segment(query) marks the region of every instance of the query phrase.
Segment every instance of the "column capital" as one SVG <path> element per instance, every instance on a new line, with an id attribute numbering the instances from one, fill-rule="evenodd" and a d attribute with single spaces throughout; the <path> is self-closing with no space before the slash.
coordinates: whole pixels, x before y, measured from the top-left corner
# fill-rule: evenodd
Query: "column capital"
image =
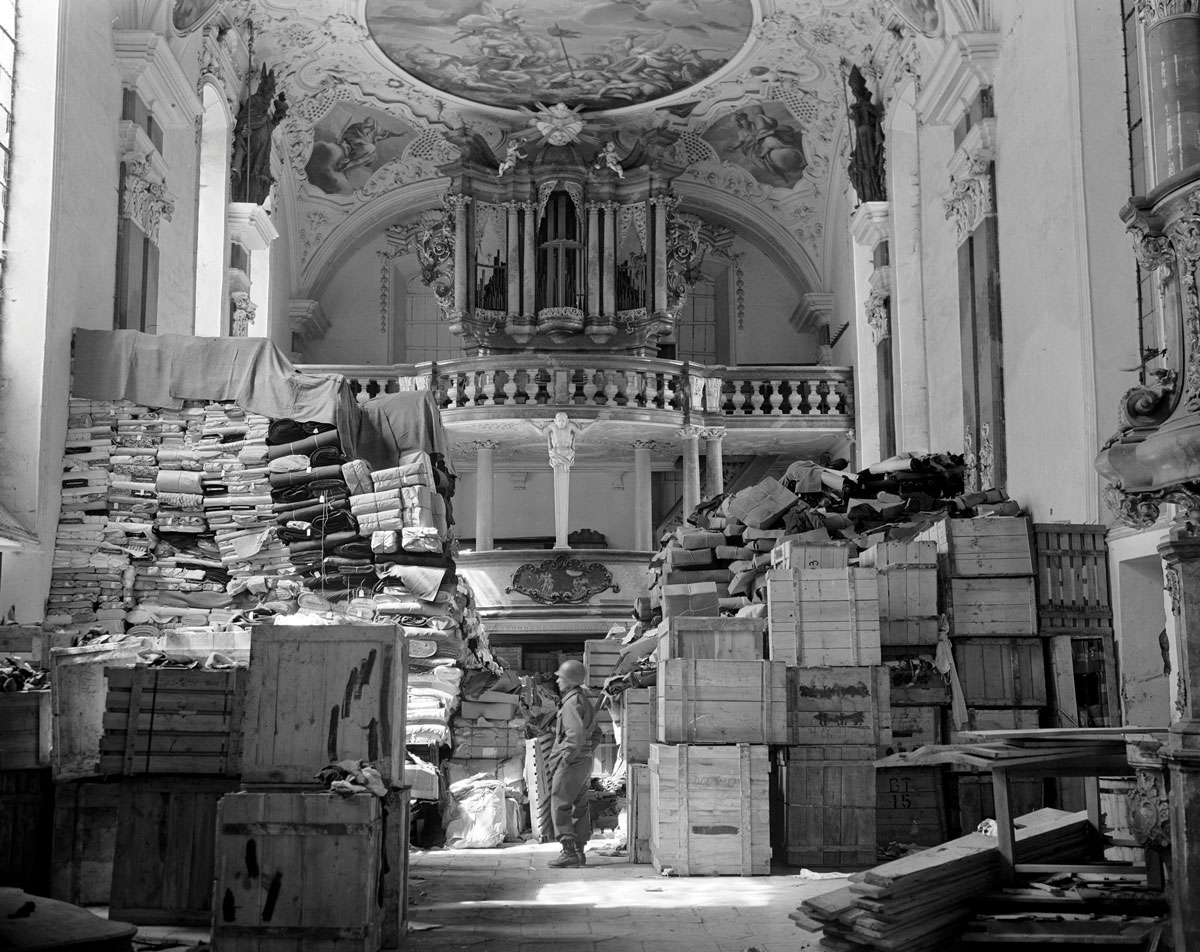
<path id="1" fill-rule="evenodd" d="M 727 434 L 727 428 L 723 426 L 716 426 L 712 427 L 704 427 L 702 430 L 702 437 L 707 441 L 720 441 L 724 439 Z"/>
<path id="2" fill-rule="evenodd" d="M 456 445 L 475 450 L 477 453 L 484 450 L 489 451 L 495 450 L 500 445 L 497 441 L 485 439 L 465 441 Z"/>
<path id="3" fill-rule="evenodd" d="M 678 428 L 677 433 L 683 440 L 698 440 L 704 433 L 706 428 L 702 426 L 693 424 L 689 424 Z"/>
<path id="4" fill-rule="evenodd" d="M 1184 15 L 1200 16 L 1200 4 L 1195 0 L 1137 0 L 1137 12 L 1139 19 L 1148 29 L 1153 27 L 1166 18 Z"/>

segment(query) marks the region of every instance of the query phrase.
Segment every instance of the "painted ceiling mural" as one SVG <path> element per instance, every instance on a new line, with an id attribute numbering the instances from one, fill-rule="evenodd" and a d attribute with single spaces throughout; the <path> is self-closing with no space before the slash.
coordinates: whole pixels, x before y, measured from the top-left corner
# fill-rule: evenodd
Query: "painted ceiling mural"
<path id="1" fill-rule="evenodd" d="M 468 147 L 502 160 L 508 146 L 540 137 L 535 127 L 547 107 L 562 102 L 583 120 L 583 142 L 615 142 L 620 158 L 636 163 L 656 156 L 682 170 L 679 179 L 697 194 L 732 196 L 747 213 L 780 226 L 818 271 L 824 267 L 830 199 L 847 187 L 847 74 L 852 63 L 860 66 L 878 97 L 884 99 L 935 50 L 928 36 L 944 34 L 945 3 L 967 9 L 975 0 L 566 0 L 353 0 L 228 0 L 240 20 L 255 25 L 255 62 L 273 67 L 292 107 L 281 127 L 286 169 L 280 177 L 291 214 L 294 266 L 302 284 L 345 236 L 337 227 L 380 196 L 444 181 L 438 169 Z M 619 72 L 596 68 L 600 56 Z"/>
<path id="2" fill-rule="evenodd" d="M 749 38 L 754 15 L 749 0 L 616 0 L 525 0 L 521 3 L 479 0 L 366 0 L 366 26 L 374 42 L 393 63 L 421 81 L 440 90 L 485 105 L 515 108 L 549 100 L 598 111 L 648 102 L 681 91 L 708 78 L 732 58 Z"/>

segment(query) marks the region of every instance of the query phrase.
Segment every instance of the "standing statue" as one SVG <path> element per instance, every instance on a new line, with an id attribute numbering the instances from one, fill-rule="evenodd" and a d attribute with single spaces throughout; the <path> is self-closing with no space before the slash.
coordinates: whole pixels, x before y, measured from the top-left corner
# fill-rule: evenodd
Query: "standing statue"
<path id="1" fill-rule="evenodd" d="M 520 149 L 520 143 L 517 141 L 509 141 L 505 157 L 498 167 L 497 178 L 502 177 L 505 173 L 513 170 L 516 166 L 518 161 L 526 158 L 526 155 Z"/>
<path id="2" fill-rule="evenodd" d="M 263 205 L 274 182 L 270 167 L 273 131 L 287 114 L 288 104 L 282 90 L 276 97 L 276 82 L 274 70 L 269 71 L 263 64 L 257 90 L 249 95 L 239 111 L 235 125 L 231 175 L 232 201 Z"/>
<path id="3" fill-rule="evenodd" d="M 849 116 L 854 134 L 854 147 L 850 155 L 849 176 L 860 202 L 886 201 L 886 189 L 884 177 L 884 152 L 882 124 L 882 107 L 874 102 L 866 81 L 858 67 L 853 66 L 848 80 L 856 101 L 849 105 Z"/>

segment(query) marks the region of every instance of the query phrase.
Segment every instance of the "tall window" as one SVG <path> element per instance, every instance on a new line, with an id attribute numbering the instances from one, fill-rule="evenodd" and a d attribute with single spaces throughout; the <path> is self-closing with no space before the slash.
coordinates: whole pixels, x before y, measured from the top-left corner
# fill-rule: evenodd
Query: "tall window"
<path id="1" fill-rule="evenodd" d="M 718 331 L 716 282 L 705 274 L 688 292 L 677 326 L 677 359 L 706 364 L 717 363 Z"/>
<path id="2" fill-rule="evenodd" d="M 202 336 L 219 336 L 222 332 L 222 317 L 226 309 L 225 288 L 228 246 L 226 239 L 227 191 L 229 177 L 230 135 L 229 115 L 223 97 L 211 84 L 206 84 L 203 93 L 203 112 L 199 158 L 200 165 L 197 220 L 196 257 L 195 334 Z"/>
<path id="3" fill-rule="evenodd" d="M 0 0 L 0 280 L 3 276 L 3 263 L 8 247 L 6 225 L 11 156 L 12 119 L 16 46 L 16 0 Z"/>

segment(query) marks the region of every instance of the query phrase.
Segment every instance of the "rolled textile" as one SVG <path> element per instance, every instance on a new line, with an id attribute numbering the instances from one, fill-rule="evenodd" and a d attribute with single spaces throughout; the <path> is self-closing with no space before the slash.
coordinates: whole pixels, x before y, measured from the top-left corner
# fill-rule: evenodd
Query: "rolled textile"
<path id="1" fill-rule="evenodd" d="M 360 532 L 369 533 L 380 531 L 400 531 L 405 525 L 399 508 L 379 513 L 362 513 L 357 516 Z"/>
<path id="2" fill-rule="evenodd" d="M 332 424 L 307 421 L 299 421 L 288 419 L 279 419 L 271 422 L 267 428 L 266 442 L 271 445 L 281 445 L 303 441 L 314 435 L 326 432 L 336 432 L 336 428 Z"/>
<path id="3" fill-rule="evenodd" d="M 359 531 L 358 521 L 352 513 L 343 509 L 336 509 L 319 515 L 310 520 L 314 532 L 329 534 L 336 532 Z"/>
<path id="4" fill-rule="evenodd" d="M 355 495 L 370 494 L 374 488 L 371 479 L 371 471 L 369 465 L 364 460 L 350 460 L 342 465 L 342 475 L 351 493 Z"/>
<path id="5" fill-rule="evenodd" d="M 443 539 L 436 529 L 425 527 L 404 527 L 401 531 L 401 547 L 408 552 L 419 552 L 440 553 L 443 548 Z"/>
<path id="6" fill-rule="evenodd" d="M 336 480 L 338 484 L 344 486 L 341 476 L 341 467 L 336 465 L 312 468 L 300 471 L 286 472 L 272 472 L 270 476 L 270 482 L 272 489 L 282 489 L 309 484 L 315 481 Z"/>
<path id="7" fill-rule="evenodd" d="M 396 531 L 392 530 L 373 531 L 370 538 L 371 549 L 373 553 L 393 553 L 397 551 L 400 545 L 399 537 Z"/>
<path id="8" fill-rule="evenodd" d="M 162 505 L 180 510 L 202 509 L 205 497 L 199 494 L 180 492 L 160 492 L 158 498 Z"/>
<path id="9" fill-rule="evenodd" d="M 336 478 L 315 479 L 307 485 L 311 492 L 321 498 L 344 498 L 348 496 L 349 492 L 348 488 L 340 476 Z M 340 471 L 340 466 L 334 468 Z"/>
<path id="10" fill-rule="evenodd" d="M 300 455 L 307 456 L 319 447 L 328 446 L 336 446 L 340 448 L 340 442 L 338 433 L 336 429 L 331 429 L 297 440 L 279 444 L 270 444 L 267 453 L 269 461 L 283 456 L 292 455 Z"/>
<path id="11" fill-rule="evenodd" d="M 445 567 L 448 571 L 447 581 L 454 577 L 455 564 L 453 559 L 443 554 L 401 551 L 394 553 L 375 553 L 375 561 L 377 566 L 394 565 L 409 565 L 438 566 Z"/>
<path id="12" fill-rule="evenodd" d="M 402 497 L 399 489 L 392 489 L 383 491 L 351 496 L 350 501 L 350 509 L 357 514 L 376 513 L 401 508 L 403 504 Z"/>
<path id="13" fill-rule="evenodd" d="M 306 471 L 312 466 L 309 457 L 295 454 L 278 457 L 270 460 L 267 468 L 270 474 Z"/>
<path id="14" fill-rule="evenodd" d="M 333 550 L 334 554 L 340 557 L 354 559 L 370 559 L 373 554 L 368 541 L 359 538 L 339 545 Z"/>
<path id="15" fill-rule="evenodd" d="M 306 500 L 291 504 L 276 503 L 273 508 L 278 522 L 296 521 L 309 522 L 322 515 L 330 512 L 347 510 L 349 505 L 348 498 L 339 498 L 323 503 L 315 503 L 310 500 Z M 280 508 L 285 506 L 289 508 Z"/>
<path id="16" fill-rule="evenodd" d="M 160 470 L 155 479 L 155 487 L 159 493 L 182 493 L 199 495 L 203 494 L 203 486 L 202 475 L 198 472 L 192 471 L 172 470 L 164 471 Z"/>
<path id="17" fill-rule="evenodd" d="M 341 545 L 354 541 L 359 538 L 356 532 L 340 532 L 307 541 L 295 543 L 288 546 L 289 557 L 295 555 L 301 555 L 314 552 L 329 552 Z"/>
<path id="18" fill-rule="evenodd" d="M 270 494 L 271 501 L 276 504 L 291 504 L 300 503 L 308 505 L 317 505 L 320 501 L 313 493 L 308 485 L 303 485 L 279 489 L 273 489 Z"/>
<path id="19" fill-rule="evenodd" d="M 445 569 L 432 566 L 417 566 L 413 565 L 401 566 L 391 565 L 388 570 L 389 577 L 399 578 L 403 590 L 398 592 L 395 588 L 385 587 L 382 594 L 396 595 L 399 602 L 411 603 L 410 599 L 404 598 L 402 592 L 407 592 L 420 601 L 415 608 L 410 604 L 405 604 L 403 608 L 398 607 L 386 609 L 377 605 L 380 611 L 388 611 L 398 614 L 426 614 L 432 612 L 445 615 L 447 606 L 443 603 L 433 604 L 445 575 Z"/>
<path id="20" fill-rule="evenodd" d="M 309 459 L 312 466 L 342 465 L 345 459 L 339 447 L 335 446 L 322 446 L 312 451 L 309 455 Z"/>
<path id="21" fill-rule="evenodd" d="M 280 541 L 285 544 L 289 545 L 315 538 L 318 534 L 314 532 L 310 524 L 302 522 L 290 522 L 277 528 L 277 534 Z"/>

